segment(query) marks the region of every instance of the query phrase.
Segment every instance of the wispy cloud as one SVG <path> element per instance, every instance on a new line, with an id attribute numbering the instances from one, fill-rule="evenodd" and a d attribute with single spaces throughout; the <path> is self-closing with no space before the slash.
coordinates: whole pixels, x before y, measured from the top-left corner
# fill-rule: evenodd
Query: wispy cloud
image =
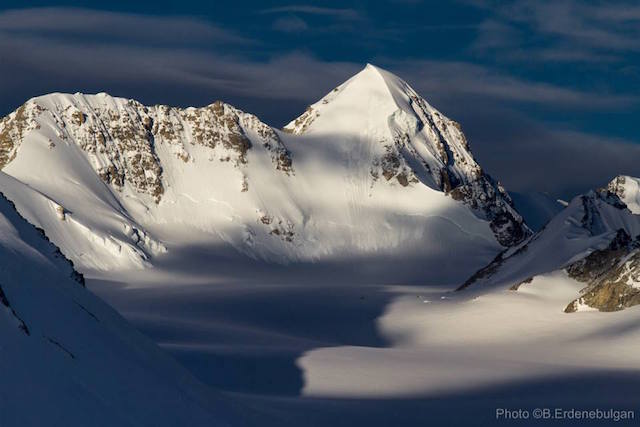
<path id="1" fill-rule="evenodd" d="M 215 48 L 216 43 L 224 41 L 228 44 L 251 42 L 242 36 L 208 23 L 184 17 L 162 18 L 75 9 L 29 9 L 0 13 L 0 53 L 6 65 L 0 69 L 0 86 L 5 94 L 66 89 L 77 90 L 97 89 L 104 90 L 126 83 L 152 87 L 169 84 L 177 90 L 203 90 L 213 98 L 236 97 L 282 99 L 293 99 L 310 102 L 358 70 L 359 64 L 321 61 L 307 54 L 295 53 L 276 55 L 265 61 L 252 60 L 239 54 L 229 55 Z M 438 97 L 444 93 L 461 98 L 476 97 L 492 100 L 584 109 L 603 108 L 621 108 L 637 100 L 630 95 L 587 92 L 514 77 L 484 66 L 465 62 L 382 59 L 383 63 L 412 82 L 424 95 Z M 156 44 L 167 35 L 183 34 L 187 37 L 212 40 L 207 49 L 194 49 L 177 44 L 166 43 Z M 282 30 L 295 31 L 304 27 L 304 23 L 282 22 Z M 72 30 L 82 36 L 70 38 L 51 36 Z M 127 43 L 120 43 L 126 37 Z"/>
<path id="2" fill-rule="evenodd" d="M 243 37 L 234 31 L 217 26 L 209 22 L 191 17 L 163 17 L 73 8 L 34 8 L 28 9 L 9 10 L 0 13 L 0 31 L 4 37 L 13 37 L 33 35 L 52 37 L 62 37 L 77 36 L 76 41 L 108 39 L 110 43 L 125 41 L 129 44 L 134 43 L 153 43 L 165 45 L 185 44 L 198 45 L 205 43 L 222 44 L 255 44 L 256 41 Z"/>
<path id="3" fill-rule="evenodd" d="M 640 140 L 628 140 L 567 129 L 558 126 L 550 127 L 512 112 L 498 115 L 494 112 L 486 116 L 477 116 L 469 120 L 465 128 L 475 153 L 481 164 L 493 175 L 499 177 L 510 190 L 525 192 L 536 191 L 546 191 L 558 197 L 567 198 L 604 185 L 615 176 L 621 174 L 638 175 L 638 164 L 640 164 Z"/>
<path id="4" fill-rule="evenodd" d="M 358 20 L 362 18 L 362 15 L 354 9 L 344 8 L 333 8 L 304 5 L 287 5 L 289 6 L 276 7 L 263 9 L 259 12 L 264 14 L 279 13 L 294 13 L 316 15 L 325 16 L 347 20 Z"/>
<path id="5" fill-rule="evenodd" d="M 624 108 L 639 101 L 636 96 L 583 91 L 545 83 L 518 78 L 509 75 L 492 68 L 467 62 L 443 61 L 426 61 L 420 60 L 400 61 L 386 60 L 388 64 L 401 75 L 411 81 L 425 95 L 456 97 L 462 100 L 466 98 L 484 98 L 487 102 L 498 100 L 505 102 L 526 103 L 557 108 L 572 108 L 582 110 L 605 108 Z"/>
<path id="6" fill-rule="evenodd" d="M 573 0 L 546 1 L 520 0 L 499 3 L 479 0 L 471 3 L 491 13 L 481 25 L 478 38 L 474 46 L 475 50 L 504 54 L 506 58 L 517 59 L 533 58 L 554 61 L 593 62 L 607 60 L 621 60 L 627 52 L 640 53 L 640 5 L 618 1 L 590 3 Z M 513 54 L 513 48 L 521 51 Z"/>
<path id="7" fill-rule="evenodd" d="M 272 24 L 272 28 L 275 30 L 288 33 L 295 33 L 304 31 L 309 29 L 308 24 L 304 20 L 294 15 L 292 16 L 286 16 L 277 18 Z"/>

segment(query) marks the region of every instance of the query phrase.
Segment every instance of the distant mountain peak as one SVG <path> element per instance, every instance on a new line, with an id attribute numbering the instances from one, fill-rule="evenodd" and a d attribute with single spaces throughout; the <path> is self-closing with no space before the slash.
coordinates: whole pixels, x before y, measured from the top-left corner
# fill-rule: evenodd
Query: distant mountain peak
<path id="1" fill-rule="evenodd" d="M 566 208 L 559 213 L 538 232 L 517 246 L 505 250 L 488 265 L 478 271 L 458 289 L 473 288 L 502 287 L 517 291 L 523 283 L 529 283 L 536 276 L 564 270 L 569 278 L 586 284 L 563 309 L 568 313 L 586 310 L 616 311 L 640 304 L 640 215 L 636 214 L 637 205 L 626 203 L 637 203 L 637 185 L 640 179 L 627 176 L 618 176 L 603 188 L 590 191 L 573 199 Z"/>

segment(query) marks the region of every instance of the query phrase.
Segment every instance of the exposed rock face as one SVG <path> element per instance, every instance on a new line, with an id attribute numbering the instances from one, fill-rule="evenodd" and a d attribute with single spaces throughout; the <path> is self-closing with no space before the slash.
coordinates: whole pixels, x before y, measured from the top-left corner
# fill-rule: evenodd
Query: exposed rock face
<path id="1" fill-rule="evenodd" d="M 308 127 L 312 124 L 315 118 L 319 116 L 319 113 L 311 107 L 308 107 L 302 115 L 297 118 L 290 124 L 283 129 L 285 132 L 295 134 L 301 134 L 305 132 Z"/>
<path id="2" fill-rule="evenodd" d="M 162 183 L 162 168 L 154 148 L 154 137 L 149 126 L 151 119 L 143 105 L 130 100 L 123 105 L 116 104 L 116 108 L 102 107 L 85 108 L 81 105 L 75 106 L 61 106 L 49 111 L 62 126 L 64 139 L 75 141 L 88 154 L 102 181 L 118 189 L 122 189 L 126 182 L 132 186 L 137 192 L 150 195 L 158 202 L 164 191 Z"/>
<path id="3" fill-rule="evenodd" d="M 514 246 L 530 236 L 531 232 L 520 215 L 514 208 L 510 197 L 501 185 L 485 174 L 481 174 L 477 178 L 470 182 L 460 184 L 449 192 L 454 199 L 461 200 L 472 208 L 481 212 L 490 221 L 490 225 L 499 242 L 504 246 Z"/>
<path id="4" fill-rule="evenodd" d="M 632 246 L 632 239 L 625 230 L 620 229 L 609 245 L 604 249 L 594 251 L 584 258 L 577 261 L 566 267 L 567 272 L 570 277 L 582 282 L 590 282 L 600 277 L 605 274 L 619 262 L 621 258 L 627 255 Z"/>
<path id="5" fill-rule="evenodd" d="M 618 176 L 611 180 L 606 187 L 607 190 L 615 194 L 622 199 L 624 198 L 625 194 L 625 185 L 627 182 L 628 177 L 624 176 Z"/>
<path id="6" fill-rule="evenodd" d="M 640 179 L 634 177 L 621 175 L 616 177 L 607 185 L 606 190 L 607 191 L 616 195 L 626 206 L 633 214 L 640 214 Z"/>
<path id="7" fill-rule="evenodd" d="M 37 104 L 27 103 L 19 108 L 14 112 L 0 120 L 0 169 L 3 167 L 15 157 L 17 146 L 27 132 L 38 128 L 39 124 L 35 120 L 43 110 Z"/>
<path id="8" fill-rule="evenodd" d="M 525 279 L 509 288 L 509 290 L 513 291 L 517 291 L 522 286 L 530 283 L 533 281 L 533 277 L 528 277 L 530 278 Z"/>
<path id="9" fill-rule="evenodd" d="M 58 137 L 65 141 L 74 142 L 85 151 L 100 178 L 116 190 L 122 190 L 125 185 L 130 185 L 137 193 L 150 195 L 156 202 L 160 201 L 165 190 L 163 180 L 163 168 L 157 153 L 157 144 L 166 145 L 178 158 L 186 162 L 191 159 L 186 146 L 190 144 L 207 147 L 214 153 L 212 157 L 224 162 L 231 162 L 239 168 L 248 164 L 247 153 L 253 146 L 253 141 L 269 152 L 275 168 L 286 174 L 293 174 L 293 169 L 291 156 L 276 132 L 253 116 L 219 101 L 205 107 L 184 109 L 162 106 L 147 107 L 136 101 L 113 98 L 105 94 L 89 97 L 77 94 L 71 97 L 50 99 L 46 97 L 32 99 L 0 122 L 0 169 L 12 160 L 26 133 L 40 127 L 37 119 L 42 114 L 48 114 L 57 125 L 55 131 Z"/>
<path id="10" fill-rule="evenodd" d="M 640 304 L 640 241 L 632 239 L 622 228 L 616 235 L 607 248 L 595 251 L 586 257 L 568 266 L 567 271 L 570 277 L 589 284 L 581 292 L 581 296 L 572 302 L 564 309 L 568 313 L 579 311 L 581 307 L 585 306 L 602 311 L 616 311 Z"/>

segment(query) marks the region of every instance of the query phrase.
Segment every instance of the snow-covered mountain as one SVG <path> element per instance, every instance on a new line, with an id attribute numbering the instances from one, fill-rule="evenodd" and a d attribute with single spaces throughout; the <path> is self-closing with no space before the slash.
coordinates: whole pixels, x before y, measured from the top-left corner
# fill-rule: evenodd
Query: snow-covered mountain
<path id="1" fill-rule="evenodd" d="M 215 399 L 181 367 L 126 322 L 113 310 L 85 289 L 83 278 L 74 269 L 70 261 L 39 231 L 19 215 L 12 204 L 0 193 L 0 322 L 2 374 L 0 385 L 0 425 L 15 426 L 112 425 L 160 426 L 191 425 L 226 425 L 224 412 L 218 411 Z"/>
<path id="2" fill-rule="evenodd" d="M 393 74 L 368 64 L 365 69 L 308 108 L 305 113 L 285 126 L 284 130 L 292 134 L 313 136 L 326 139 L 330 143 L 337 145 L 336 150 L 351 150 L 351 143 L 345 147 L 345 137 L 357 141 L 354 145 L 360 152 L 353 153 L 368 167 L 373 183 L 379 180 L 394 181 L 405 187 L 420 183 L 434 190 L 442 192 L 470 206 L 479 217 L 487 220 L 497 239 L 503 246 L 511 246 L 521 241 L 529 232 L 505 190 L 481 169 L 474 159 L 460 125 L 446 117 L 423 99 L 405 82 Z"/>
<path id="3" fill-rule="evenodd" d="M 459 288 L 474 289 L 509 288 L 514 291 L 530 283 L 535 276 L 564 270 L 570 278 L 586 284 L 573 301 L 567 301 L 566 312 L 573 312 L 588 309 L 596 309 L 602 311 L 614 311 L 623 309 L 640 303 L 640 210 L 637 203 L 640 198 L 640 179 L 627 176 L 618 176 L 604 188 L 576 197 L 541 230 L 518 245 L 507 249 L 500 254 L 487 266 L 477 272 Z"/>
<path id="4" fill-rule="evenodd" d="M 369 65 L 318 102 L 281 132 L 270 127 L 254 116 L 218 101 L 206 107 L 181 109 L 164 106 L 144 106 L 135 101 L 106 95 L 54 94 L 34 98 L 0 122 L 0 165 L 4 174 L 0 180 L 0 187 L 30 222 L 46 230 L 50 237 L 83 271 L 141 268 L 173 246 L 208 242 L 231 247 L 250 256 L 278 262 L 366 256 L 370 254 L 413 254 L 444 260 L 467 253 L 473 259 L 482 259 L 521 241 L 531 234 L 503 188 L 479 168 L 458 125 L 433 108 L 402 80 L 383 70 Z"/>

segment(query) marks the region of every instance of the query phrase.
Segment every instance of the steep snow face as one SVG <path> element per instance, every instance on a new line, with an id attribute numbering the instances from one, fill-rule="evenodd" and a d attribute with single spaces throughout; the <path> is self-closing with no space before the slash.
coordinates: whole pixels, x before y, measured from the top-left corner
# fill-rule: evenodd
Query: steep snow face
<path id="1" fill-rule="evenodd" d="M 72 265 L 48 239 L 19 215 L 12 203 L 0 194 L 0 333 L 2 337 L 2 380 L 0 384 L 0 424 L 27 426 L 56 425 L 90 425 L 110 426 L 117 425 L 172 426 L 184 423 L 191 425 L 224 425 L 222 409 L 186 371 L 130 326 L 114 311 L 84 288 L 82 276 L 75 272 Z"/>
<path id="2" fill-rule="evenodd" d="M 481 170 L 473 158 L 458 125 L 441 115 L 398 78 L 370 65 L 316 105 L 308 119 L 300 119 L 291 133 L 278 132 L 251 115 L 219 101 L 202 108 L 147 107 L 138 102 L 106 95 L 54 94 L 32 99 L 0 123 L 1 190 L 5 192 L 30 222 L 46 230 L 51 239 L 84 271 L 144 268 L 173 247 L 202 244 L 231 247 L 247 256 L 278 262 L 304 261 L 336 258 L 377 256 L 422 257 L 439 263 L 466 256 L 474 266 L 522 239 L 529 233 L 504 190 Z"/>
<path id="3" fill-rule="evenodd" d="M 293 134 L 323 137 L 327 144 L 337 144 L 345 149 L 365 149 L 372 179 L 380 185 L 390 181 L 396 181 L 404 187 L 420 182 L 431 188 L 445 193 L 471 207 L 479 217 L 488 220 L 497 239 L 503 246 L 511 246 L 520 242 L 530 234 L 521 217 L 515 210 L 509 196 L 502 187 L 483 171 L 473 158 L 467 141 L 458 123 L 449 119 L 430 105 L 405 82 L 393 74 L 368 64 L 362 71 L 308 108 L 305 113 L 287 125 L 284 130 Z"/>
<path id="4" fill-rule="evenodd" d="M 640 300 L 635 289 L 637 256 L 640 232 L 640 215 L 634 214 L 620 198 L 620 179 L 616 178 L 606 188 L 573 198 L 568 206 L 549 222 L 544 228 L 516 247 L 507 249 L 486 267 L 480 270 L 462 285 L 461 289 L 469 287 L 476 289 L 499 288 L 509 288 L 516 290 L 530 282 L 533 277 L 566 268 L 570 278 L 587 284 L 579 297 L 567 307 L 567 312 L 573 312 L 586 305 L 606 312 L 636 305 Z M 636 178 L 629 178 L 629 182 L 636 182 Z"/>

